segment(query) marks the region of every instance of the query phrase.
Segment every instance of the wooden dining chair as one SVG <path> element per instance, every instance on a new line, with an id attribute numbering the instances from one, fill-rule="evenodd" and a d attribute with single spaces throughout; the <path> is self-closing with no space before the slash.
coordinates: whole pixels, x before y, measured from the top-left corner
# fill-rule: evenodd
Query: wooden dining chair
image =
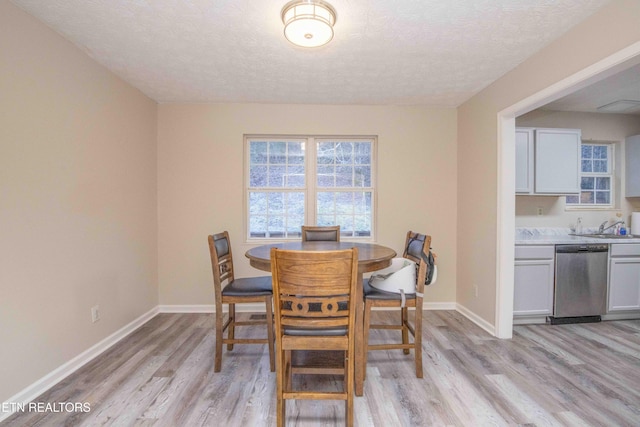
<path id="1" fill-rule="evenodd" d="M 286 418 L 286 400 L 295 399 L 320 400 L 345 400 L 345 420 L 347 426 L 353 426 L 353 404 L 354 386 L 356 289 L 358 274 L 358 248 L 333 251 L 294 251 L 272 248 L 271 253 L 276 332 L 277 426 L 284 426 Z M 293 386 L 292 376 L 296 374 L 321 374 L 344 375 L 343 391 L 302 390 Z M 291 353 L 305 350 L 309 352 L 326 351 L 338 351 L 341 356 L 339 366 L 314 366 L 294 365 Z"/>
<path id="2" fill-rule="evenodd" d="M 405 354 L 410 354 L 410 350 L 414 349 L 416 372 L 416 377 L 423 378 L 422 355 L 422 314 L 424 285 L 428 272 L 428 263 L 423 261 L 423 254 L 428 255 L 431 243 L 431 236 L 408 231 L 407 235 L 403 257 L 416 262 L 418 267 L 416 278 L 416 294 L 403 294 L 381 291 L 371 286 L 366 279 L 363 284 L 363 290 L 365 302 L 364 325 L 364 369 L 366 373 L 367 351 L 379 350 L 402 349 Z M 399 308 L 400 316 L 400 324 L 371 324 L 371 312 L 374 307 Z M 371 329 L 401 330 L 401 341 L 397 340 L 391 343 L 369 345 L 369 335 Z M 414 322 L 410 323 L 408 307 L 414 307 Z M 413 343 L 409 339 L 409 334 L 413 335 Z"/>
<path id="3" fill-rule="evenodd" d="M 271 372 L 275 371 L 274 348 L 274 338 L 272 300 L 272 286 L 271 277 L 267 276 L 246 278 L 235 278 L 234 273 L 231 245 L 228 231 L 208 236 L 213 274 L 216 310 L 216 336 L 214 372 L 220 372 L 222 360 L 222 350 L 223 344 L 227 344 L 227 351 L 233 350 L 234 344 L 268 344 Z M 239 321 L 236 316 L 235 305 L 243 303 L 264 303 L 266 314 L 265 320 L 251 320 Z M 235 327 L 253 325 L 266 324 L 267 337 L 255 339 L 245 338 L 235 338 Z M 224 322 L 223 304 L 228 304 L 228 321 Z M 223 336 L 227 329 L 227 339 Z"/>
<path id="4" fill-rule="evenodd" d="M 334 226 L 304 226 L 304 224 L 301 228 L 302 240 L 303 242 L 310 241 L 340 241 L 340 225 Z"/>

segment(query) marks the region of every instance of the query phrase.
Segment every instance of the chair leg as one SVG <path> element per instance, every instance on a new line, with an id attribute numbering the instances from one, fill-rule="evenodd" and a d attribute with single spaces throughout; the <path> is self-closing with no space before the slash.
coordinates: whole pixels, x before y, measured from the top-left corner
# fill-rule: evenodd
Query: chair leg
<path id="1" fill-rule="evenodd" d="M 347 398 L 345 402 L 345 425 L 348 427 L 352 427 L 354 424 L 354 413 L 353 402 L 355 378 L 355 367 L 354 354 L 346 353 L 345 374 L 345 381 L 344 381 L 347 394 Z"/>
<path id="2" fill-rule="evenodd" d="M 230 303 L 229 306 L 229 318 L 228 335 L 228 339 L 233 340 L 235 337 L 235 324 L 236 320 L 235 305 L 234 303 Z M 232 342 L 227 344 L 227 349 L 228 351 L 232 351 L 234 346 Z"/>
<path id="3" fill-rule="evenodd" d="M 363 331 L 363 350 L 362 371 L 363 373 L 362 376 L 366 380 L 366 373 L 368 354 L 368 348 L 371 320 L 371 315 L 372 307 L 371 302 L 365 299 L 364 317 L 363 324 L 364 322 Z"/>
<path id="4" fill-rule="evenodd" d="M 415 347 L 414 347 L 416 370 L 416 378 L 423 378 L 422 351 L 422 316 L 423 318 L 422 304 L 416 304 L 415 317 L 414 332 L 415 330 L 414 343 Z"/>
<path id="5" fill-rule="evenodd" d="M 408 308 L 406 307 L 402 307 L 401 310 L 402 332 L 402 343 L 404 344 L 408 344 L 409 342 L 409 331 L 407 326 L 408 318 Z M 403 349 L 403 353 L 405 354 L 409 354 L 411 350 L 407 349 Z"/>
<path id="6" fill-rule="evenodd" d="M 278 348 L 276 359 L 277 366 L 276 373 L 276 421 L 278 427 L 284 427 L 286 418 L 285 403 L 283 397 L 284 387 L 284 381 L 286 381 L 285 370 L 285 365 L 286 367 L 284 352 Z"/>
<path id="7" fill-rule="evenodd" d="M 223 332 L 224 315 L 220 304 L 216 310 L 215 321 L 216 334 L 215 343 L 214 371 L 215 372 L 221 372 L 222 348 L 224 336 L 223 337 L 224 331 Z"/>
<path id="8" fill-rule="evenodd" d="M 273 372 L 275 371 L 274 343 L 274 327 L 272 307 L 272 297 L 268 295 L 265 299 L 266 311 L 266 319 L 267 333 L 269 354 L 270 364 L 270 371 Z"/>

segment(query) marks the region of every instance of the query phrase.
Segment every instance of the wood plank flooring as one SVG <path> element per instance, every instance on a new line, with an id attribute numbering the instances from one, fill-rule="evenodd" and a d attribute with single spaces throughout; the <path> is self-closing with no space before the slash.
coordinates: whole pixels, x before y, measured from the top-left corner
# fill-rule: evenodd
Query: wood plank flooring
<path id="1" fill-rule="evenodd" d="M 513 340 L 500 340 L 492 337 L 458 313 L 451 311 L 425 311 L 423 329 L 424 379 L 416 379 L 412 355 L 406 356 L 400 350 L 370 352 L 364 396 L 355 398 L 355 424 L 361 426 L 640 426 L 640 320 L 571 325 L 541 325 L 515 326 Z M 39 397 L 36 402 L 89 402 L 91 412 L 61 413 L 19 412 L 3 422 L 0 426 L 275 426 L 275 373 L 270 372 L 266 345 L 236 346 L 232 352 L 223 351 L 222 373 L 213 374 L 214 318 L 212 314 L 160 314 L 105 353 Z M 325 426 L 344 425 L 344 403 L 329 401 L 288 402 L 288 426 Z M 302 378 L 301 386 L 318 385 L 330 390 L 341 385 L 338 377 Z M 371 342 L 378 341 L 397 331 L 372 330 Z M 259 338 L 264 333 L 258 326 L 236 333 Z M 390 312 L 375 311 L 375 320 L 390 318 Z"/>

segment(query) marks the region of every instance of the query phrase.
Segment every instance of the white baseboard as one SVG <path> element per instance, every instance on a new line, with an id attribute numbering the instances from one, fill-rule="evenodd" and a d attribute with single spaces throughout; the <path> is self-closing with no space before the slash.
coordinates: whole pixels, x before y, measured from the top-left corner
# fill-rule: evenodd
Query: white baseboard
<path id="1" fill-rule="evenodd" d="M 98 356 L 155 316 L 158 312 L 158 305 L 152 309 L 80 354 L 62 365 L 43 377 L 8 399 L 3 407 L 13 407 L 17 404 L 27 404 L 77 370 Z M 12 415 L 15 412 L 0 412 L 0 422 Z"/>
<path id="2" fill-rule="evenodd" d="M 215 313 L 215 305 L 212 304 L 208 305 L 159 305 L 158 308 L 160 313 Z M 238 308 L 245 305 L 243 304 L 238 306 Z M 264 305 L 263 310 L 264 312 Z"/>
<path id="3" fill-rule="evenodd" d="M 455 310 L 459 312 L 463 315 L 468 319 L 486 331 L 490 334 L 495 337 L 496 336 L 495 327 L 468 309 L 464 306 L 460 304 L 456 304 Z"/>
<path id="4" fill-rule="evenodd" d="M 160 313 L 215 313 L 215 305 L 211 304 L 212 305 L 162 305 L 158 306 Z M 236 312 L 266 312 L 264 303 L 244 303 L 236 305 Z M 227 312 L 228 307 L 225 303 L 223 307 L 224 312 Z"/>

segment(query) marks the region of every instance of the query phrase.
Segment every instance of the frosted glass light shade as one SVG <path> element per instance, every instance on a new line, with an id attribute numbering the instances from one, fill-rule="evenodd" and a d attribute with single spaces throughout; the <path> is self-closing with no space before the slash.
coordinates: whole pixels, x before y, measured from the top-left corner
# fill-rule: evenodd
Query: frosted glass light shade
<path id="1" fill-rule="evenodd" d="M 329 42 L 333 37 L 334 33 L 333 29 L 336 19 L 336 11 L 327 3 L 322 1 L 302 0 L 299 0 L 288 3 L 282 10 L 282 20 L 285 26 L 284 31 L 284 35 L 291 43 L 303 47 L 319 47 Z"/>

